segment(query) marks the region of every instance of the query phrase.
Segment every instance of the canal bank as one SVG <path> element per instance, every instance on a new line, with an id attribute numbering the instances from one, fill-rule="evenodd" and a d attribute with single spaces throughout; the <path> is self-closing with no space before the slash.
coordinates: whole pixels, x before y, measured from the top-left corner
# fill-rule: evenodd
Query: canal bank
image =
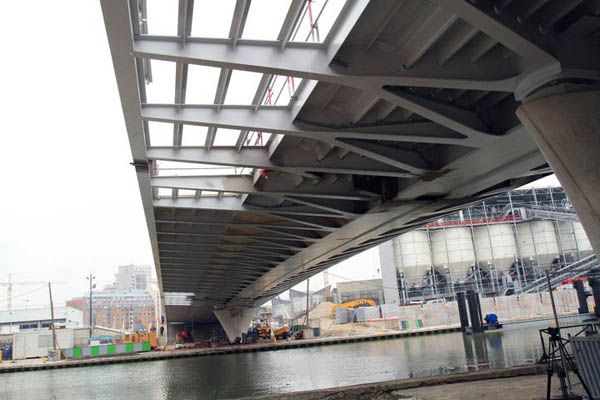
<path id="1" fill-rule="evenodd" d="M 100 365 L 183 358 L 258 352 L 301 348 L 319 346 L 402 338 L 416 336 L 441 334 L 460 331 L 460 327 L 455 325 L 446 327 L 424 328 L 410 331 L 372 334 L 333 338 L 323 338 L 304 340 L 283 341 L 272 343 L 260 343 L 211 348 L 192 348 L 123 355 L 54 361 L 48 361 L 44 359 L 26 360 L 0 363 L 0 373 L 5 373 L 53 369 L 73 368 Z"/>
<path id="2" fill-rule="evenodd" d="M 67 400 L 84 399 L 126 398 L 130 400 L 155 399 L 235 399 L 245 397 L 274 395 L 357 385 L 370 385 L 402 379 L 411 379 L 500 369 L 534 364 L 543 355 L 537 329 L 547 327 L 547 322 L 506 326 L 503 330 L 489 332 L 484 335 L 464 335 L 459 332 L 413 336 L 384 340 L 372 340 L 331 345 L 280 349 L 276 351 L 260 351 L 166 359 L 143 363 L 122 362 L 105 365 L 93 365 L 86 368 L 68 368 L 28 371 L 3 375 L 0 387 L 0 399 L 26 398 L 30 400 L 58 398 Z"/>

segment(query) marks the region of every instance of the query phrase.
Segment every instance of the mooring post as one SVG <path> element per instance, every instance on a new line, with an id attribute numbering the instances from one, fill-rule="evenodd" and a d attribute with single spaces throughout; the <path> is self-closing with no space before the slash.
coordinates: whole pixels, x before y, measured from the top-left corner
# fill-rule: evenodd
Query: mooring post
<path id="1" fill-rule="evenodd" d="M 472 331 L 474 333 L 479 333 L 483 332 L 483 328 L 480 311 L 477 298 L 478 294 L 473 290 L 469 290 L 466 295 L 467 299 Z"/>
<path id="2" fill-rule="evenodd" d="M 574 280 L 576 281 L 573 281 L 573 287 L 576 291 L 579 304 L 579 308 L 578 310 L 579 314 L 585 314 L 589 313 L 589 308 L 587 302 L 587 296 L 585 292 L 583 281 L 578 280 Z"/>
<path id="3" fill-rule="evenodd" d="M 457 292 L 456 295 L 458 309 L 461 327 L 462 332 L 465 332 L 469 325 L 469 321 L 465 297 L 465 292 Z"/>
<path id="4" fill-rule="evenodd" d="M 592 290 L 593 297 L 595 306 L 594 309 L 595 314 L 599 317 L 600 317 L 600 279 L 596 277 L 590 277 L 588 281 L 589 284 Z"/>

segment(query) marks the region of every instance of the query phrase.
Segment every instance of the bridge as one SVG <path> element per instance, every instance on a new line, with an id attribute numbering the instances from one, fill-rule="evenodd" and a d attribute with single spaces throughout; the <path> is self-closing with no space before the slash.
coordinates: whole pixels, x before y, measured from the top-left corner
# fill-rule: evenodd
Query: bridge
<path id="1" fill-rule="evenodd" d="M 250 0 L 237 0 L 220 38 L 194 34 L 193 23 L 203 12 L 193 0 L 179 0 L 169 35 L 157 33 L 147 0 L 101 0 L 113 63 L 167 320 L 209 322 L 218 318 L 229 336 L 236 337 L 247 325 L 255 307 L 311 276 L 351 256 L 463 206 L 548 175 L 554 170 L 576 207 L 596 252 L 600 251 L 600 178 L 595 157 L 600 151 L 600 93 L 597 85 L 600 78 L 600 2 L 592 0 L 476 0 L 347 1 L 318 3 L 294 0 L 275 23 L 277 30 L 269 39 L 244 36 L 249 24 L 256 19 L 257 6 Z M 166 84 L 168 97 L 156 95 L 155 86 Z M 233 87 L 251 87 L 243 96 Z"/>

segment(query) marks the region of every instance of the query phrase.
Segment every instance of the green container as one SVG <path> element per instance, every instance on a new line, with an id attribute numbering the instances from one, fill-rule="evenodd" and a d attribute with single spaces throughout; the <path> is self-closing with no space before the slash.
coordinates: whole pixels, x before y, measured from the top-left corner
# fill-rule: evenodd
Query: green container
<path id="1" fill-rule="evenodd" d="M 142 342 L 142 351 L 150 351 L 151 349 L 151 347 L 150 342 L 146 341 Z"/>
<path id="2" fill-rule="evenodd" d="M 128 353 L 133 353 L 134 351 L 134 343 L 126 343 L 125 346 L 125 352 Z"/>
<path id="3" fill-rule="evenodd" d="M 107 346 L 107 354 L 114 354 L 116 350 L 116 345 L 114 344 L 110 344 L 108 345 Z"/>
<path id="4" fill-rule="evenodd" d="M 73 358 L 77 358 L 82 356 L 82 351 L 81 347 L 75 347 L 71 350 L 73 350 Z"/>
<path id="5" fill-rule="evenodd" d="M 100 355 L 100 351 L 99 346 L 91 346 L 90 349 L 91 356 L 96 356 Z"/>
<path id="6" fill-rule="evenodd" d="M 313 329 L 313 336 L 315 337 L 319 337 L 321 333 L 320 327 L 316 327 L 314 328 Z"/>

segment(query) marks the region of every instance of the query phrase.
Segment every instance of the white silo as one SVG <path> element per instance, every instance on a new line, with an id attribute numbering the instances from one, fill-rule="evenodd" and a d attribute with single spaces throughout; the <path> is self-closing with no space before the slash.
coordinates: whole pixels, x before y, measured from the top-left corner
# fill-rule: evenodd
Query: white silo
<path id="1" fill-rule="evenodd" d="M 425 230 L 413 230 L 393 239 L 393 246 L 396 265 L 399 271 L 404 273 L 406 287 L 410 288 L 413 284 L 420 285 L 425 274 L 431 268 L 431 257 L 429 244 L 426 232 Z"/>
<path id="2" fill-rule="evenodd" d="M 488 234 L 488 227 L 484 225 L 474 227 L 474 237 L 476 253 L 479 265 L 484 268 L 491 264 L 495 265 L 497 272 L 507 272 L 517 257 L 517 250 L 512 224 L 491 224 L 489 227 L 489 237 Z"/>
<path id="3" fill-rule="evenodd" d="M 582 257 L 585 257 L 594 253 L 594 251 L 589 240 L 585 231 L 581 223 L 579 222 L 575 222 L 573 223 L 576 239 L 577 237 L 577 244 L 579 248 Z"/>
<path id="4" fill-rule="evenodd" d="M 475 261 L 473 243 L 470 228 L 466 227 L 453 227 L 451 228 L 430 230 L 433 261 L 439 272 L 447 265 L 454 281 L 464 280 L 470 267 L 474 265 Z"/>
<path id="5" fill-rule="evenodd" d="M 523 261 L 526 265 L 532 261 L 536 262 L 536 255 L 540 265 L 546 265 L 552 263 L 555 258 L 559 256 L 559 249 L 553 221 L 543 220 L 517 224 L 518 239 Z"/>
<path id="6" fill-rule="evenodd" d="M 582 258 L 592 254 L 593 250 L 585 232 L 580 222 L 562 221 L 558 221 L 561 242 L 563 250 L 568 259 L 571 257 L 576 258 L 578 250 Z"/>

